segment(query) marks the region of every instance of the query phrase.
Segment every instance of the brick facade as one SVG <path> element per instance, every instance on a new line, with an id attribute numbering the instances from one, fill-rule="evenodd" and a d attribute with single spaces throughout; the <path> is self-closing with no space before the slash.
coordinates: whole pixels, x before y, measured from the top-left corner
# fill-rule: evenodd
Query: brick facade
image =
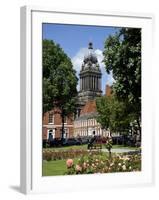
<path id="1" fill-rule="evenodd" d="M 94 100 L 90 100 L 85 103 L 85 104 L 82 108 L 80 114 L 74 121 L 74 136 L 92 136 L 94 131 L 96 135 L 109 136 L 109 131 L 104 130 L 102 129 L 100 124 L 97 122 L 96 118 L 97 114 L 96 101 Z M 111 86 L 107 85 L 106 86 L 105 96 L 109 97 L 110 96 L 112 95 L 112 91 Z"/>
<path id="2" fill-rule="evenodd" d="M 81 109 L 80 115 L 75 121 L 73 115 L 70 116 L 66 118 L 65 129 L 65 133 L 64 137 L 71 138 L 71 137 L 82 136 L 90 135 L 95 131 L 97 135 L 105 135 L 109 134 L 106 131 L 102 130 L 99 123 L 97 123 L 96 118 L 97 111 L 96 107 L 96 103 L 95 100 L 91 100 L 86 102 L 85 106 Z M 50 111 L 45 113 L 43 117 L 43 131 L 42 137 L 43 135 L 43 140 L 47 140 L 49 137 L 49 133 L 53 134 L 53 138 L 61 138 L 61 134 L 62 122 L 60 114 L 60 112 L 58 109 L 54 109 Z M 105 96 L 111 96 L 112 92 L 111 86 L 107 85 L 106 86 Z"/>
<path id="3" fill-rule="evenodd" d="M 93 136 L 93 132 L 94 133 L 99 136 L 100 135 L 105 136 L 109 136 L 109 132 L 105 130 L 102 129 L 100 125 L 97 121 L 96 119 L 97 115 L 96 101 L 94 100 L 89 100 L 82 109 L 79 117 L 74 120 L 74 135 L 75 137 L 80 136 L 80 137 L 87 136 Z"/>
<path id="4" fill-rule="evenodd" d="M 49 133 L 51 133 L 54 139 L 55 138 L 61 138 L 62 121 L 59 110 L 55 109 L 54 109 L 50 111 L 45 113 L 43 117 L 43 140 L 47 140 L 49 137 Z M 64 124 L 65 129 L 65 133 L 64 137 L 71 138 L 69 137 L 73 137 L 73 115 L 71 115 L 65 119 L 65 126 Z"/>

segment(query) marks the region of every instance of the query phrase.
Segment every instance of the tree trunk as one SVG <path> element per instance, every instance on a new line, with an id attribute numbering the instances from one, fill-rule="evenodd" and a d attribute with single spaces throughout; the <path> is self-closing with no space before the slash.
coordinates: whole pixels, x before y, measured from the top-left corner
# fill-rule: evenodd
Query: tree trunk
<path id="1" fill-rule="evenodd" d="M 109 149 L 109 159 L 111 159 L 111 149 Z"/>
<path id="2" fill-rule="evenodd" d="M 111 130 L 109 131 L 110 137 L 112 137 L 112 133 Z"/>
<path id="3" fill-rule="evenodd" d="M 62 128 L 61 132 L 62 130 L 61 134 L 61 138 L 63 141 L 64 137 L 64 130 L 65 132 L 64 125 L 64 121 L 65 117 L 62 113 L 61 115 L 62 121 Z"/>

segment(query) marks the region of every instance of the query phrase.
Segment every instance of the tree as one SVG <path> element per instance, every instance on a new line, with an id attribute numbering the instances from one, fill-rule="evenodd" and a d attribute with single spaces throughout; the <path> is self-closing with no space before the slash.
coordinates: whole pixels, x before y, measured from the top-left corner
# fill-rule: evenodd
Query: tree
<path id="1" fill-rule="evenodd" d="M 103 51 L 105 67 L 107 72 L 108 73 L 112 72 L 115 81 L 113 85 L 113 90 L 118 99 L 124 101 L 129 108 L 129 116 L 131 113 L 137 122 L 139 130 L 142 128 L 140 127 L 141 121 L 141 29 L 133 28 L 121 28 L 115 35 L 109 36 L 105 43 L 104 51 Z"/>
<path id="2" fill-rule="evenodd" d="M 130 123 L 132 119 L 130 115 L 127 114 L 127 108 L 124 102 L 119 101 L 115 96 L 111 96 L 107 97 L 108 96 L 105 96 L 97 98 L 96 102 L 98 115 L 97 118 L 97 120 L 101 125 L 103 129 L 108 130 L 110 131 L 110 135 L 113 132 L 121 132 L 125 129 L 128 130 L 130 126 Z"/>
<path id="3" fill-rule="evenodd" d="M 77 82 L 78 80 L 76 76 L 76 72 L 73 68 L 73 66 L 69 57 L 67 56 L 59 45 L 54 43 L 52 40 L 43 40 L 43 113 L 44 113 L 54 108 L 58 109 L 60 113 L 62 121 L 62 133 L 61 137 L 63 140 L 64 128 L 64 123 L 65 117 L 70 115 L 71 114 L 75 111 L 75 105 L 77 93 L 77 88 L 76 90 Z"/>

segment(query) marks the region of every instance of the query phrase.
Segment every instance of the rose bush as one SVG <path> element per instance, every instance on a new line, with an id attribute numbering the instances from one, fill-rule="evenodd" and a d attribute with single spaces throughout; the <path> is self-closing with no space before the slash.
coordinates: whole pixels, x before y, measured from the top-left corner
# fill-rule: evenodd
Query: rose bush
<path id="1" fill-rule="evenodd" d="M 94 155 L 90 154 L 87 156 L 82 156 L 78 161 L 76 165 L 73 164 L 71 167 L 67 168 L 67 174 L 83 174 L 98 173 L 102 173 L 121 172 L 140 171 L 141 171 L 141 155 L 116 155 L 111 157 L 111 159 L 106 158 L 104 155 Z"/>
<path id="2" fill-rule="evenodd" d="M 68 159 L 66 162 L 67 168 L 71 168 L 73 165 L 73 160 L 72 159 Z"/>

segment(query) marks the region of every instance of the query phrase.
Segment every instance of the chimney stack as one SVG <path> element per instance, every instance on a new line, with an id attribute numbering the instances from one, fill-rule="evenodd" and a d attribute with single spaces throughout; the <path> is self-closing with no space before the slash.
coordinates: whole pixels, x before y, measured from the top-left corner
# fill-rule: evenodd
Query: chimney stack
<path id="1" fill-rule="evenodd" d="M 105 90 L 105 94 L 107 97 L 111 96 L 111 91 L 112 93 L 111 85 L 110 87 L 107 83 Z"/>

